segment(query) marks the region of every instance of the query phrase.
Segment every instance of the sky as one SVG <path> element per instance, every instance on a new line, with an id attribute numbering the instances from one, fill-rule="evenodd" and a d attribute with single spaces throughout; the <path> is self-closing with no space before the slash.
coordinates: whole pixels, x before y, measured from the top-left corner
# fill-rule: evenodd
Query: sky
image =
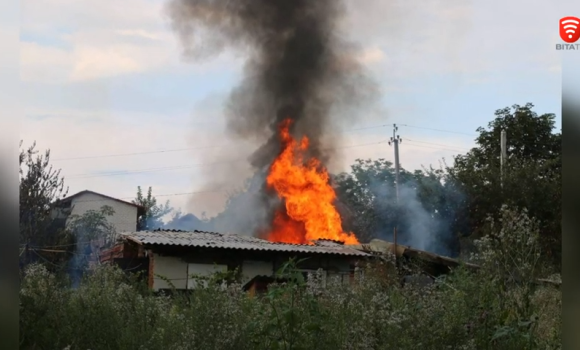
<path id="1" fill-rule="evenodd" d="M 60 169 L 71 194 L 87 189 L 123 199 L 134 198 L 137 186 L 152 187 L 157 198 L 185 212 L 212 215 L 220 211 L 228 194 L 239 187 L 249 172 L 245 158 L 255 146 L 232 141 L 225 133 L 223 107 L 229 93 L 241 81 L 244 58 L 239 52 L 229 51 L 205 61 L 186 61 L 177 37 L 172 31 L 161 0 L 84 0 L 26 0 L 20 3 L 20 74 L 24 109 L 20 137 L 26 146 L 35 141 L 39 150 L 50 149 L 53 166 Z M 339 157 L 328 167 L 332 172 L 346 171 L 356 158 L 394 159 L 393 149 L 385 141 L 393 134 L 393 124 L 399 124 L 401 166 L 409 171 L 431 165 L 438 167 L 442 158 L 451 163 L 453 155 L 464 153 L 473 146 L 477 127 L 485 126 L 493 119 L 495 110 L 516 104 L 534 103 L 537 113 L 555 113 L 560 129 L 561 93 L 561 53 L 555 50 L 555 43 L 562 43 L 558 33 L 558 21 L 562 16 L 579 15 L 563 12 L 551 2 L 535 0 L 524 2 L 458 0 L 413 2 L 400 1 L 349 0 L 347 16 L 341 24 L 343 35 L 359 47 L 359 59 L 381 88 L 380 109 L 367 115 L 353 116 L 350 121 L 329 129 L 327 133 L 340 136 Z M 232 171 L 240 174 L 232 181 Z"/>

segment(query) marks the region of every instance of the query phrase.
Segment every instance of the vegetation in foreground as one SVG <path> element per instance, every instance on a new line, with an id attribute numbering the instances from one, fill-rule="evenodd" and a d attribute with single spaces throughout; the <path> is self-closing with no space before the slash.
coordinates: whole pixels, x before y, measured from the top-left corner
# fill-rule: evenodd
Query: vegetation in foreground
<path id="1" fill-rule="evenodd" d="M 461 267 L 427 287 L 408 285 L 402 287 L 389 259 L 366 268 L 354 286 L 345 286 L 331 281 L 324 288 L 316 275 L 304 280 L 291 263 L 280 271 L 290 282 L 273 286 L 265 296 L 249 297 L 237 283 L 224 283 L 223 276 L 214 276 L 206 286 L 188 295 L 155 295 L 131 277 L 111 267 L 102 267 L 84 279 L 78 288 L 74 289 L 40 265 L 34 264 L 27 267 L 20 293 L 20 331 L 22 349 L 138 349 L 142 350 L 213 349 L 446 349 L 561 349 L 561 294 L 556 286 L 537 284 L 541 273 L 538 223 L 524 213 L 503 208 L 499 220 L 489 222 L 487 238 L 477 241 L 477 252 L 474 257 L 482 268 L 475 273 Z"/>

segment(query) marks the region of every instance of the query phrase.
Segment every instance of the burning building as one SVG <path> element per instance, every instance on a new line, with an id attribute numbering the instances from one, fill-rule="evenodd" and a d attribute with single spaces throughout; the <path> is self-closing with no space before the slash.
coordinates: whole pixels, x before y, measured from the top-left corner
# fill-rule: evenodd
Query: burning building
<path id="1" fill-rule="evenodd" d="M 112 262 L 129 271 L 144 271 L 149 287 L 153 290 L 188 290 L 197 287 L 196 276 L 206 276 L 219 271 L 238 271 L 241 275 L 241 281 L 247 289 L 261 289 L 275 278 L 275 272 L 291 258 L 304 259 L 298 266 L 304 274 L 321 271 L 327 279 L 338 279 L 345 283 L 350 283 L 354 278 L 357 265 L 372 255 L 337 242 L 321 240 L 304 245 L 272 242 L 255 237 L 199 231 L 155 230 L 156 231 L 124 232 L 120 244 L 101 253 L 101 261 L 105 263 Z"/>

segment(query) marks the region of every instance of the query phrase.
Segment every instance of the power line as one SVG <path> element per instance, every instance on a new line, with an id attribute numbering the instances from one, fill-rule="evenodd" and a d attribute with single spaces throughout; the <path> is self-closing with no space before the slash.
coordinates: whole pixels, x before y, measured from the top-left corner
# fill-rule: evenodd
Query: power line
<path id="1" fill-rule="evenodd" d="M 66 178 L 69 180 L 116 176 L 164 171 L 187 169 L 204 166 L 211 166 L 216 165 L 247 161 L 239 158 L 237 159 L 206 163 L 201 163 L 189 165 L 179 165 L 162 167 L 128 170 L 112 171 L 98 174 L 92 173 L 85 173 L 75 174 Z M 196 149 L 205 149 L 227 147 L 235 146 L 215 145 L 217 146 L 211 146 L 192 148 L 184 148 L 143 152 L 137 152 L 81 157 L 62 158 L 57 160 L 64 160 L 87 159 L 113 157 L 160 153 L 175 152 Z M 405 139 L 413 143 L 422 143 L 445 147 L 438 149 L 453 151 L 465 151 L 453 146 L 439 144 Z M 326 150 L 360 147 L 380 144 L 386 142 L 387 140 L 377 142 L 351 145 L 347 146 L 329 148 Z M 446 132 L 455 133 L 454 131 L 401 124 L 401 126 Z M 389 126 L 386 124 L 353 129 L 349 131 L 355 131 L 379 128 Z M 417 147 L 432 148 L 436 148 L 416 145 Z M 459 133 L 467 135 L 466 133 Z"/>
<path id="2" fill-rule="evenodd" d="M 244 158 L 237 158 L 239 159 L 207 163 L 201 163 L 190 165 L 178 165 L 174 166 L 153 168 L 130 170 L 117 171 L 105 173 L 97 174 L 85 173 L 72 175 L 67 177 L 67 180 L 74 179 L 82 179 L 99 177 L 103 177 L 124 175 L 142 173 L 148 173 L 161 171 L 185 169 L 203 166 L 215 165 L 220 164 L 230 164 L 236 162 L 245 162 L 248 160 Z M 327 148 L 324 150 L 330 150 L 351 148 L 368 146 L 381 144 L 387 142 L 387 140 L 383 140 L 377 142 L 351 145 L 339 147 Z"/>
<path id="3" fill-rule="evenodd" d="M 102 155 L 88 156 L 82 156 L 63 158 L 58 158 L 52 160 L 54 161 L 60 161 L 77 160 L 88 159 L 105 158 L 116 157 L 129 156 L 162 153 L 180 152 L 182 151 L 199 150 L 219 148 L 238 147 L 238 145 L 215 145 L 213 146 L 194 147 L 186 148 L 182 148 L 170 149 L 147 151 L 137 152 L 123 153 Z M 347 133 L 365 130 L 380 128 L 389 126 L 385 124 L 383 125 L 378 125 L 345 130 L 337 133 Z"/>
<path id="4" fill-rule="evenodd" d="M 441 146 L 447 148 L 445 149 L 450 149 L 452 148 L 458 150 L 464 151 L 468 151 L 469 150 L 458 147 L 449 145 L 440 144 L 436 143 L 432 143 L 423 141 L 418 141 L 405 138 L 405 140 L 414 143 L 419 143 L 431 145 Z"/>
<path id="5" fill-rule="evenodd" d="M 186 151 L 211 149 L 222 148 L 237 147 L 240 145 L 217 145 L 185 148 L 165 149 L 148 151 L 134 152 L 110 154 L 89 156 L 80 156 L 52 159 L 52 161 L 64 161 L 90 159 L 107 158 L 141 155 L 154 154 L 178 152 Z M 475 136 L 477 135 L 449 130 L 417 126 L 405 124 L 399 124 L 399 126 L 435 131 L 458 134 L 471 136 Z M 380 125 L 376 125 L 340 131 L 332 134 L 350 133 L 358 131 L 389 127 L 389 124 L 382 124 Z"/>
<path id="6" fill-rule="evenodd" d="M 411 128 L 421 129 L 435 131 L 449 133 L 464 135 L 471 136 L 478 136 L 474 134 L 461 132 L 448 130 L 443 129 L 439 129 L 426 127 L 416 126 L 405 124 L 399 124 L 399 126 L 403 126 Z"/>
<path id="7" fill-rule="evenodd" d="M 201 166 L 208 166 L 220 164 L 229 164 L 237 162 L 245 162 L 247 159 L 237 159 L 235 160 L 230 160 L 218 162 L 202 163 L 195 164 L 191 165 L 180 165 L 165 167 L 151 168 L 132 170 L 124 170 L 98 174 L 84 173 L 72 175 L 66 179 L 81 179 L 99 177 L 103 177 L 123 175 L 154 172 L 172 170 L 184 169 L 193 168 Z"/>
<path id="8" fill-rule="evenodd" d="M 222 164 L 230 164 L 236 162 L 245 162 L 247 159 L 239 159 L 235 160 L 230 160 L 219 162 L 201 163 L 190 165 L 180 165 L 165 167 L 152 168 L 129 170 L 116 171 L 107 173 L 95 174 L 89 173 L 77 174 L 66 177 L 69 180 L 94 178 L 126 175 L 164 171 L 187 169 L 198 167 Z M 468 150 L 456 148 L 448 148 L 453 146 L 444 145 L 405 139 L 407 141 L 413 143 L 416 148 L 417 147 L 444 150 L 455 152 L 463 152 Z M 388 141 L 386 140 L 377 142 L 332 148 L 334 149 L 359 147 L 382 144 Z M 436 147 L 414 144 L 415 143 L 423 143 L 431 145 L 446 146 L 444 147 Z"/>
<path id="9" fill-rule="evenodd" d="M 449 151 L 454 152 L 458 152 L 458 153 L 462 152 L 462 151 L 455 149 L 444 148 L 438 147 L 434 147 L 426 145 L 416 144 L 412 142 L 410 143 L 415 147 L 419 147 L 431 149 Z"/>

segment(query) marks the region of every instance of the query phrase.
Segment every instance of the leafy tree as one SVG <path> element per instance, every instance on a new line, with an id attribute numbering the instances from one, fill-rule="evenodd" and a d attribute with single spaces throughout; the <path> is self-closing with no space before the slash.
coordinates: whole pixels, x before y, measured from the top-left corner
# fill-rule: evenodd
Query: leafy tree
<path id="1" fill-rule="evenodd" d="M 99 261 L 99 253 L 103 247 L 110 247 L 116 242 L 118 235 L 113 224 L 108 221 L 108 217 L 114 215 L 114 208 L 105 205 L 98 210 L 89 210 L 81 215 L 71 215 L 67 221 L 67 230 L 75 239 L 75 250 L 69 265 L 69 273 L 72 279 L 73 284 L 77 285 L 80 281 L 80 278 L 89 267 L 91 262 L 95 263 Z"/>
<path id="2" fill-rule="evenodd" d="M 98 210 L 89 210 L 81 215 L 71 215 L 67 222 L 67 230 L 74 234 L 77 240 L 77 248 L 94 241 L 98 241 L 98 244 L 102 247 L 108 247 L 113 245 L 117 238 L 117 233 L 113 224 L 108 221 L 108 217 L 112 216 L 115 212 L 112 207 L 105 205 Z"/>
<path id="3" fill-rule="evenodd" d="M 449 172 L 444 169 L 448 166 L 443 163 L 439 170 L 432 167 L 419 170 L 414 173 L 415 179 L 417 183 L 417 196 L 419 201 L 428 213 L 431 213 L 435 227 L 433 231 L 435 241 L 440 242 L 450 255 L 457 256 L 460 252 L 459 240 L 460 236 L 458 232 L 460 220 L 459 214 L 462 212 L 462 206 L 464 202 L 464 195 L 461 190 L 451 178 Z"/>
<path id="4" fill-rule="evenodd" d="M 168 201 L 163 205 L 158 205 L 157 200 L 152 194 L 152 189 L 150 186 L 145 197 L 141 188 L 142 187 L 138 186 L 136 198 L 132 202 L 145 208 L 146 209 L 145 214 L 139 217 L 137 228 L 139 231 L 144 230 L 149 230 L 163 227 L 164 224 L 161 218 L 173 210 Z"/>
<path id="5" fill-rule="evenodd" d="M 373 238 L 388 235 L 387 230 L 392 231 L 395 224 L 395 209 L 396 199 L 394 189 L 395 174 L 392 163 L 383 159 L 376 160 L 366 159 L 368 160 L 357 159 L 351 167 L 351 172 L 338 174 L 333 180 L 341 209 L 343 207 L 344 229 L 355 233 L 360 241 L 366 242 Z"/>
<path id="6" fill-rule="evenodd" d="M 21 262 L 25 264 L 42 259 L 57 265 L 62 259 L 62 254 L 55 257 L 42 258 L 32 248 L 61 245 L 68 246 L 74 238 L 67 234 L 64 228 L 65 218 L 56 215 L 55 204 L 57 200 L 66 197 L 68 190 L 64 184 L 64 180 L 59 171 L 50 166 L 50 149 L 41 154 L 36 148 L 36 143 L 23 150 L 21 141 L 19 159 L 19 183 L 20 205 L 19 210 L 20 232 L 20 242 L 25 248 Z"/>
<path id="7" fill-rule="evenodd" d="M 374 238 L 393 239 L 394 226 L 397 226 L 397 241 L 402 244 L 407 244 L 444 254 L 456 254 L 458 249 L 452 230 L 455 211 L 459 201 L 459 195 L 451 182 L 445 181 L 447 174 L 442 170 L 429 169 L 419 170 L 412 173 L 400 168 L 399 201 L 395 189 L 395 170 L 392 163 L 383 159 L 373 160 L 358 160 L 351 167 L 351 172 L 337 175 L 333 178 L 346 230 L 356 233 L 360 241 L 367 242 Z"/>
<path id="8" fill-rule="evenodd" d="M 479 135 L 476 140 L 477 146 L 467 153 L 456 157 L 453 168 L 448 168 L 452 179 L 465 195 L 463 206 L 464 212 L 458 214 L 462 221 L 459 226 L 463 235 L 477 237 L 482 235 L 482 228 L 488 215 L 493 215 L 496 219 L 503 204 L 522 209 L 526 208 L 530 216 L 540 221 L 542 253 L 552 258 L 555 264 L 559 265 L 561 248 L 560 220 L 561 206 L 561 133 L 555 133 L 555 114 L 538 115 L 533 109 L 533 105 L 529 103 L 524 106 L 515 105 L 510 108 L 499 109 L 495 113 L 495 119 L 489 123 L 488 128 L 478 128 Z M 507 134 L 507 151 L 508 157 L 505 170 L 502 178 L 500 170 L 500 136 L 503 129 Z"/>

